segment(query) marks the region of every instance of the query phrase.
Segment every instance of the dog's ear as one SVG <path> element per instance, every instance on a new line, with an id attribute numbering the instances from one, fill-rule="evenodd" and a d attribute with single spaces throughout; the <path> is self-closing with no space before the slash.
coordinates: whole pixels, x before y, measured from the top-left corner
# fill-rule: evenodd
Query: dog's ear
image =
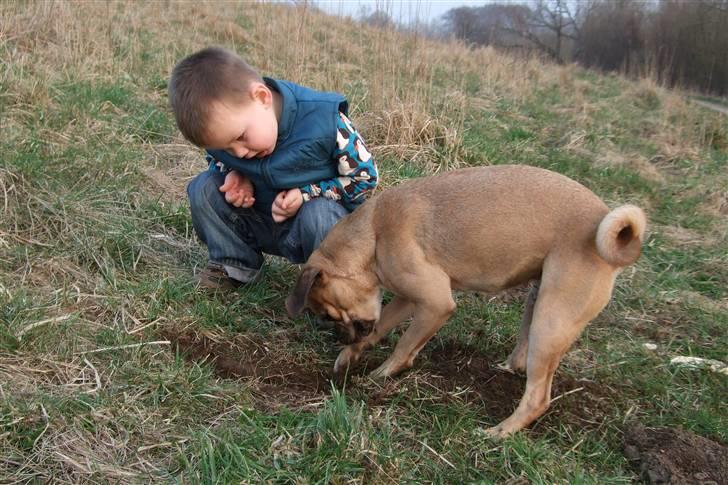
<path id="1" fill-rule="evenodd" d="M 288 314 L 293 317 L 298 315 L 305 307 L 308 294 L 319 276 L 321 275 L 321 269 L 316 267 L 312 267 L 306 266 L 299 276 L 296 286 L 286 300 L 285 304 Z"/>

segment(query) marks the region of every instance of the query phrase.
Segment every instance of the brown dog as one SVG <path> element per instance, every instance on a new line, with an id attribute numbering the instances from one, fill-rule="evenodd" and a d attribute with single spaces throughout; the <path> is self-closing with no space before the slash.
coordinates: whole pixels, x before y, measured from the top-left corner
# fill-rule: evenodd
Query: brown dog
<path id="1" fill-rule="evenodd" d="M 413 321 L 398 342 L 392 355 L 370 375 L 377 377 L 391 376 L 411 366 L 417 354 L 455 310 L 452 289 L 495 292 L 538 278 L 541 283 L 528 296 L 518 343 L 504 365 L 509 369 L 527 372 L 526 391 L 512 416 L 487 431 L 491 436 L 504 436 L 523 428 L 542 415 L 549 405 L 552 379 L 561 358 L 584 328 L 609 302 L 617 273 L 639 258 L 647 218 L 640 208 L 626 204 L 611 211 L 594 193 L 567 177 L 546 170 L 525 166 L 493 166 L 452 171 L 436 176 L 407 181 L 378 195 L 336 225 L 307 262 L 294 290 L 285 303 L 289 314 L 296 315 L 306 306 L 318 314 L 334 319 L 347 331 L 350 344 L 343 349 L 335 362 L 334 373 L 341 375 L 395 326 L 413 316 Z M 394 299 L 381 311 L 381 286 L 394 292 Z"/>

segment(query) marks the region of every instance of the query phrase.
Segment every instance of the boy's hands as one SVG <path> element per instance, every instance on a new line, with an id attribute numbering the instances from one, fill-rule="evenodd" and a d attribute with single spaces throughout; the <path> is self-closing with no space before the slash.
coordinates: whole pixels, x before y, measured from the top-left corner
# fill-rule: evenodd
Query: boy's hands
<path id="1" fill-rule="evenodd" d="M 280 223 L 296 214 L 303 203 L 303 197 L 300 189 L 296 188 L 279 192 L 274 201 L 272 207 L 272 215 L 273 219 L 276 223 Z"/>
<path id="2" fill-rule="evenodd" d="M 252 207 L 255 201 L 254 194 L 254 187 L 251 181 L 247 177 L 232 169 L 226 176 L 223 184 L 218 189 L 225 194 L 225 200 L 233 206 L 247 208 Z M 303 198 L 301 190 L 297 188 L 279 192 L 274 201 L 272 207 L 272 214 L 273 220 L 277 223 L 281 223 L 296 214 L 303 203 Z"/>
<path id="3" fill-rule="evenodd" d="M 247 177 L 232 169 L 225 177 L 224 183 L 218 189 L 225 194 L 225 200 L 230 204 L 236 207 L 250 208 L 255 203 L 254 192 L 254 188 L 252 183 Z"/>

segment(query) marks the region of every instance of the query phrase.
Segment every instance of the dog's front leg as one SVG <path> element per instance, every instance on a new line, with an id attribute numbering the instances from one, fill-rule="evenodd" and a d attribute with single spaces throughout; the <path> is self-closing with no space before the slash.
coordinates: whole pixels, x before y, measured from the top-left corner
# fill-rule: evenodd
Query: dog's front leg
<path id="1" fill-rule="evenodd" d="M 418 303 L 414 313 L 414 320 L 399 341 L 393 353 L 384 363 L 370 374 L 373 379 L 393 376 L 403 370 L 411 367 L 416 356 L 433 335 L 441 328 L 454 311 L 456 305 L 449 292 L 444 294 L 440 293 L 439 298 Z"/>
<path id="2" fill-rule="evenodd" d="M 401 322 L 412 316 L 415 307 L 413 303 L 408 300 L 398 296 L 395 296 L 390 303 L 385 306 L 379 319 L 376 323 L 371 333 L 360 341 L 345 347 L 340 353 L 336 360 L 334 367 L 334 375 L 340 380 L 350 367 L 356 364 L 359 360 L 364 351 L 374 346 L 388 333 Z"/>

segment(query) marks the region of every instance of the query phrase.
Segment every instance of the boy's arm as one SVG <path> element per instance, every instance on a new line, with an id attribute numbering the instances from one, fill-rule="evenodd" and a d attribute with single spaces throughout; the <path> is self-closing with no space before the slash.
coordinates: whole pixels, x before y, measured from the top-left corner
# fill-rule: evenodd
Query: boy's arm
<path id="1" fill-rule="evenodd" d="M 205 154 L 205 159 L 208 164 L 208 170 L 218 171 L 224 173 L 226 173 L 233 169 L 226 167 L 221 161 L 217 160 L 207 151 Z"/>
<path id="2" fill-rule="evenodd" d="M 319 196 L 339 201 L 346 209 L 351 211 L 366 200 L 374 190 L 378 182 L 378 170 L 373 156 L 367 149 L 362 139 L 349 120 L 343 113 L 339 113 L 339 118 L 337 122 L 337 141 L 333 156 L 334 160 L 338 165 L 339 177 L 300 187 L 305 202 Z"/>

